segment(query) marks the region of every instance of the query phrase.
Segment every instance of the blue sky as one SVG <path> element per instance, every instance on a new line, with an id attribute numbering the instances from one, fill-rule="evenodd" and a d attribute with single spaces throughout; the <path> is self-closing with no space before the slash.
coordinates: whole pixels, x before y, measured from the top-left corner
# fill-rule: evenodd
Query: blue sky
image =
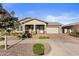
<path id="1" fill-rule="evenodd" d="M 79 4 L 77 3 L 6 3 L 8 4 L 3 4 L 4 8 L 10 12 L 13 10 L 14 12 L 15 10 L 15 16 L 16 16 L 20 19 L 22 19 L 26 17 L 36 18 L 39 19 L 50 22 L 59 22 L 63 24 L 66 24 L 75 22 L 79 22 Z"/>

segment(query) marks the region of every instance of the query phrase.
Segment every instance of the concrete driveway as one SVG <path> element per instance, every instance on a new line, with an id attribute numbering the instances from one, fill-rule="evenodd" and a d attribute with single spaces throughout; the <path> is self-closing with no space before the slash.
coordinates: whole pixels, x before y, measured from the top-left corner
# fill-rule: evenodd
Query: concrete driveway
<path id="1" fill-rule="evenodd" d="M 59 41 L 50 40 L 48 43 L 49 43 L 51 47 L 51 52 L 50 50 L 49 54 L 46 55 L 50 56 L 79 56 L 79 43 L 74 42 L 76 43 L 69 42 Z"/>
<path id="2" fill-rule="evenodd" d="M 50 44 L 51 48 L 51 52 L 48 54 L 46 55 L 53 56 L 79 56 L 79 38 L 73 37 L 66 34 L 59 34 L 61 35 L 56 34 L 52 34 L 51 37 L 51 39 L 47 42 Z M 50 36 L 50 35 L 49 34 L 49 36 Z M 53 38 L 54 38 L 54 39 L 53 40 Z"/>
<path id="3" fill-rule="evenodd" d="M 73 43 L 79 43 L 79 38 L 71 36 L 67 34 L 49 34 L 46 36 L 49 36 L 51 40 L 63 42 L 69 43 L 68 42 L 75 44 Z"/>

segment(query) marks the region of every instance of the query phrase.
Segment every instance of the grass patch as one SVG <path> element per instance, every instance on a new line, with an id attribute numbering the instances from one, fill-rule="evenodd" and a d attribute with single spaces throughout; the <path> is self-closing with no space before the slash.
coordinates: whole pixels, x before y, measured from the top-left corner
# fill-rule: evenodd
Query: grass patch
<path id="1" fill-rule="evenodd" d="M 34 54 L 39 55 L 44 55 L 44 45 L 39 43 L 35 44 L 34 43 L 33 50 Z"/>
<path id="2" fill-rule="evenodd" d="M 49 39 L 49 37 L 47 36 L 40 36 L 39 39 Z"/>

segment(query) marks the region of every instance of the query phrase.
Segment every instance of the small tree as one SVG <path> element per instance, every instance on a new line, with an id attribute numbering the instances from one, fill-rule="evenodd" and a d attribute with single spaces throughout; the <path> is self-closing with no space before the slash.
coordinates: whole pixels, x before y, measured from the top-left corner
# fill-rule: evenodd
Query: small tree
<path id="1" fill-rule="evenodd" d="M 7 38 L 6 33 L 8 29 L 8 28 L 15 29 L 17 25 L 18 18 L 17 18 L 13 16 L 12 17 L 10 13 L 9 13 L 4 9 L 3 8 L 1 3 L 0 6 L 0 28 L 4 30 L 5 30 L 5 51 L 7 48 L 7 41 L 6 36 Z"/>

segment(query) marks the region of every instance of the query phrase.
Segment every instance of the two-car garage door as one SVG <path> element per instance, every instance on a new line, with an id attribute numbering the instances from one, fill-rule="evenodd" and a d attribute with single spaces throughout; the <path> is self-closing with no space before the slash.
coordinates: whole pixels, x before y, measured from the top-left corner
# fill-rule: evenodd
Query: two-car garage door
<path id="1" fill-rule="evenodd" d="M 47 28 L 47 32 L 48 34 L 55 33 L 59 33 L 59 28 Z"/>

